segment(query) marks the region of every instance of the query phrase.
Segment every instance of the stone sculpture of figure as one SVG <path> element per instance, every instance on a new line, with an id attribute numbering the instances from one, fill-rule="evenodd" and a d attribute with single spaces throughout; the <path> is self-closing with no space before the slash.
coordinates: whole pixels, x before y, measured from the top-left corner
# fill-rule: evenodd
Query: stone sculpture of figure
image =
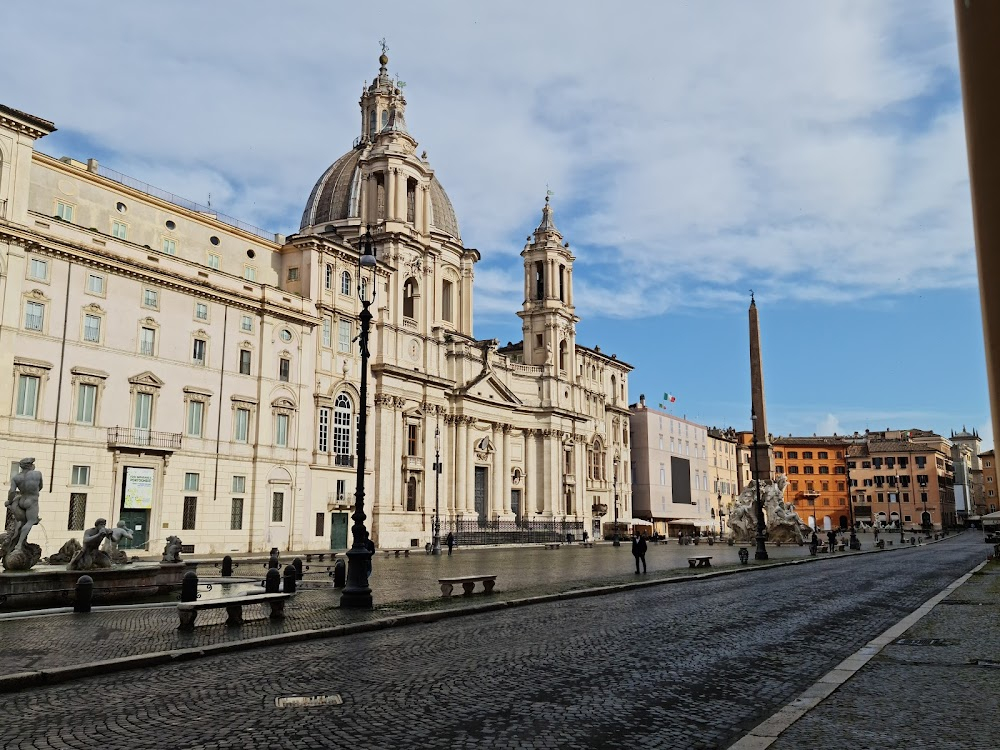
<path id="1" fill-rule="evenodd" d="M 41 548 L 27 541 L 30 530 L 41 521 L 38 515 L 39 492 L 43 489 L 43 480 L 41 472 L 35 469 L 34 458 L 24 458 L 19 463 L 20 472 L 12 478 L 5 506 L 10 509 L 13 517 L 13 523 L 9 531 L 0 535 L 0 557 L 5 568 L 15 570 L 26 570 L 33 566 L 41 557 Z"/>
<path id="2" fill-rule="evenodd" d="M 118 548 L 119 543 L 124 539 L 133 539 L 133 531 L 128 528 L 124 520 L 120 520 L 114 529 L 110 530 L 109 534 L 106 538 L 103 545 L 102 550 L 107 553 L 114 564 L 126 564 L 128 561 L 127 554 Z"/>
<path id="3" fill-rule="evenodd" d="M 82 546 L 77 539 L 73 538 L 64 543 L 57 553 L 51 555 L 45 560 L 49 564 L 65 564 L 70 562 L 77 553 L 81 551 Z"/>
<path id="4" fill-rule="evenodd" d="M 67 566 L 68 570 L 85 570 L 109 568 L 113 565 L 110 556 L 100 549 L 102 542 L 113 533 L 106 526 L 106 519 L 100 518 L 95 521 L 94 526 L 84 532 L 81 550 L 73 558 Z"/>
<path id="5" fill-rule="evenodd" d="M 166 563 L 179 563 L 180 559 L 179 555 L 181 550 L 182 542 L 180 538 L 172 535 L 167 537 L 161 562 Z"/>

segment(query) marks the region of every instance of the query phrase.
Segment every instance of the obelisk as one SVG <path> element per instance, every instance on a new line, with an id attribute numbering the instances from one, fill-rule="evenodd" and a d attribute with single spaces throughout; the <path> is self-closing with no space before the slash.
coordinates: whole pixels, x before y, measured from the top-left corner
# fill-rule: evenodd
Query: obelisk
<path id="1" fill-rule="evenodd" d="M 753 427 L 753 434 L 755 446 L 751 445 L 751 460 L 750 467 L 753 478 L 766 483 L 771 481 L 774 475 L 773 447 L 770 443 L 767 429 L 766 410 L 760 344 L 759 320 L 753 292 L 751 290 L 751 301 L 749 310 L 750 360 L 751 390 L 752 408 L 755 416 Z"/>

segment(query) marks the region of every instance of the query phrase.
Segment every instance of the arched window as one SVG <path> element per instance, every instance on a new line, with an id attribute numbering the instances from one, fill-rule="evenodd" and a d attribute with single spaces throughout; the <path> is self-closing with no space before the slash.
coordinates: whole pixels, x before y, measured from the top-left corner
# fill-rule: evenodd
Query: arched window
<path id="1" fill-rule="evenodd" d="M 565 371 L 567 364 L 567 345 L 565 340 L 560 342 L 559 349 L 559 369 Z"/>
<path id="2" fill-rule="evenodd" d="M 373 139 L 376 132 L 377 116 L 376 110 L 372 108 L 369 113 L 369 130 L 368 134 Z"/>
<path id="3" fill-rule="evenodd" d="M 442 318 L 448 322 L 454 322 L 453 311 L 453 283 L 447 279 L 442 282 Z"/>
<path id="4" fill-rule="evenodd" d="M 406 496 L 407 494 L 406 503 L 407 511 L 417 511 L 417 481 L 415 477 L 410 477 L 407 483 Z"/>
<path id="5" fill-rule="evenodd" d="M 388 110 L 383 110 L 381 117 L 381 125 L 383 129 L 388 124 L 389 114 Z"/>
<path id="6" fill-rule="evenodd" d="M 617 403 L 618 398 L 617 391 L 617 383 L 616 378 L 613 374 L 611 377 L 611 383 L 612 403 Z"/>
<path id="7" fill-rule="evenodd" d="M 351 436 L 352 410 L 351 402 L 346 394 L 340 393 L 335 400 L 334 415 L 333 446 L 333 452 L 336 456 L 335 465 L 349 466 L 352 464 Z"/>
<path id="8" fill-rule="evenodd" d="M 407 215 L 407 221 L 410 223 L 415 223 L 415 215 L 416 211 L 415 206 L 415 194 L 416 196 L 417 183 L 415 179 L 409 178 L 407 181 L 406 207 Z"/>
<path id="9" fill-rule="evenodd" d="M 352 293 L 352 278 L 350 272 L 344 270 L 341 275 L 341 283 L 340 294 L 349 295 Z"/>
<path id="10" fill-rule="evenodd" d="M 403 291 L 403 316 L 411 319 L 415 318 L 415 299 L 417 295 L 417 286 L 415 280 L 411 277 L 404 282 Z"/>
<path id="11" fill-rule="evenodd" d="M 593 445 L 588 448 L 588 457 L 590 460 L 590 464 L 588 472 L 589 478 L 598 481 L 606 479 L 606 473 L 605 469 L 606 459 L 606 452 L 604 444 L 599 438 L 595 438 Z"/>
<path id="12" fill-rule="evenodd" d="M 325 264 L 325 289 L 333 289 L 333 266 L 330 264 Z"/>

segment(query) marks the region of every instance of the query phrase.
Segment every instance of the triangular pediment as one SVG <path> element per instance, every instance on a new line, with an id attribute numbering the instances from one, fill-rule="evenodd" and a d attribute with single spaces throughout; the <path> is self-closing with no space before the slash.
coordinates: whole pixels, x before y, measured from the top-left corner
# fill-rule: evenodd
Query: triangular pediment
<path id="1" fill-rule="evenodd" d="M 522 405 L 522 401 L 491 371 L 487 371 L 460 388 L 456 389 L 457 393 L 489 402 L 516 405 Z"/>
<path id="2" fill-rule="evenodd" d="M 136 385 L 144 385 L 156 387 L 161 387 L 165 383 L 149 370 L 129 378 L 129 383 Z"/>

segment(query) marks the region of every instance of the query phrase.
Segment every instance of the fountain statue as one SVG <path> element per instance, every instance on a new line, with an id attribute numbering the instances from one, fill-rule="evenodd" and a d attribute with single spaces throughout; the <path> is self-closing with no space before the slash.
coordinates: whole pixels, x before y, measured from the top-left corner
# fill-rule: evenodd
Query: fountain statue
<path id="1" fill-rule="evenodd" d="M 181 551 L 182 543 L 181 539 L 176 536 L 172 535 L 167 537 L 166 542 L 161 560 L 161 563 L 180 563 L 181 561 L 179 556 Z"/>
<path id="2" fill-rule="evenodd" d="M 41 559 L 41 547 L 27 541 L 30 530 L 41 521 L 38 515 L 39 494 L 43 487 L 43 480 L 41 472 L 35 469 L 34 458 L 25 458 L 19 461 L 20 470 L 11 480 L 10 487 L 5 505 L 12 512 L 13 522 L 8 530 L 0 535 L 0 560 L 6 570 L 27 571 Z"/>
<path id="3" fill-rule="evenodd" d="M 111 530 L 109 534 L 105 539 L 101 550 L 107 554 L 114 565 L 122 565 L 130 563 L 124 550 L 119 549 L 118 545 L 124 539 L 133 540 L 133 530 L 129 529 L 124 520 L 119 520 L 115 528 Z"/>
<path id="4" fill-rule="evenodd" d="M 779 474 L 774 482 L 761 483 L 760 488 L 761 501 L 764 507 L 767 540 L 774 543 L 788 543 L 799 544 L 808 539 L 812 529 L 803 523 L 792 506 L 784 502 L 784 493 L 787 482 L 785 475 Z M 739 495 L 730 514 L 728 523 L 731 530 L 733 540 L 738 543 L 751 543 L 755 541 L 757 532 L 756 514 L 757 480 L 751 480 Z"/>
<path id="5" fill-rule="evenodd" d="M 112 536 L 112 531 L 108 529 L 106 519 L 100 518 L 95 521 L 94 526 L 84 532 L 81 550 L 74 556 L 67 566 L 68 570 L 82 571 L 108 568 L 112 567 L 112 560 L 108 553 L 100 549 L 102 542 Z"/>

